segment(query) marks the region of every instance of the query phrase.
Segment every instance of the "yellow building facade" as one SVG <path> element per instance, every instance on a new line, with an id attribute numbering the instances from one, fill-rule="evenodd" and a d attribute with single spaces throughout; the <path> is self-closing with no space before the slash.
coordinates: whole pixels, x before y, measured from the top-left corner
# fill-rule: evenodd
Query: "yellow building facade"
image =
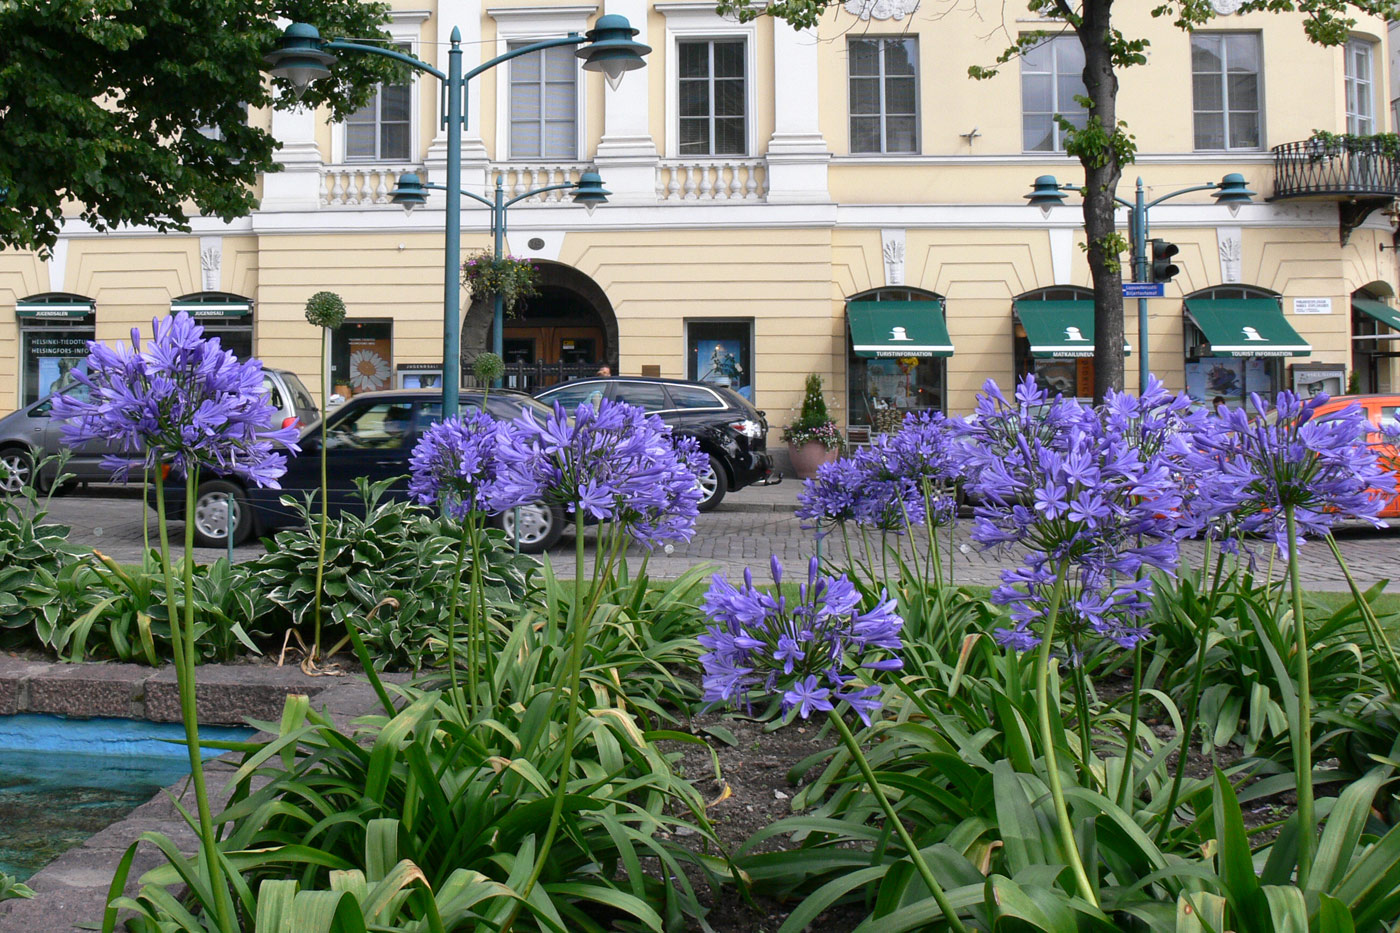
<path id="1" fill-rule="evenodd" d="M 1012 8 L 1004 23 L 920 9 L 910 0 L 850 0 L 812 30 L 720 18 L 704 0 L 607 0 L 573 3 L 515 0 L 396 0 L 390 29 L 397 43 L 442 68 L 452 28 L 460 27 L 468 68 L 521 42 L 588 29 L 605 12 L 626 15 L 654 52 L 613 91 L 569 54 L 522 59 L 482 74 L 468 90 L 463 186 L 487 197 L 498 174 L 509 193 L 569 180 L 596 167 L 613 197 L 590 215 L 558 192 L 511 207 L 508 252 L 540 263 L 542 292 L 504 327 L 509 362 L 589 366 L 608 361 L 622 372 L 719 381 L 746 392 L 778 427 L 794 417 L 808 373 L 823 375 L 833 413 L 859 437 L 910 408 L 967 412 L 985 379 L 1007 384 L 1028 370 L 1070 395 L 1091 386 L 1092 313 L 1077 194 L 1047 213 L 1025 203 L 1036 177 L 1083 180 L 1049 115 L 1080 110 L 1075 40 L 1055 37 L 987 82 L 968 79 L 968 66 L 990 64 L 1011 35 L 1059 27 Z M 1233 13 L 1231 0 L 1218 0 L 1218 17 L 1189 35 L 1133 6 L 1117 11 L 1126 34 L 1150 36 L 1149 64 L 1122 72 L 1119 110 L 1139 149 L 1118 193 L 1129 200 L 1138 175 L 1149 199 L 1240 173 L 1258 197 L 1233 210 L 1199 190 L 1150 209 L 1151 236 L 1175 243 L 1180 271 L 1149 304 L 1145 346 L 1134 300 L 1125 301 L 1129 388 L 1136 388 L 1140 354 L 1171 388 L 1236 402 L 1252 389 L 1400 391 L 1396 264 L 1393 198 L 1400 188 L 1396 154 L 1379 145 L 1308 142 L 1317 130 L 1361 136 L 1389 131 L 1386 24 L 1364 19 L 1345 48 L 1309 45 L 1298 17 Z M 0 251 L 0 412 L 38 399 L 80 356 L 84 339 L 116 340 L 174 307 L 194 310 L 233 347 L 316 383 L 321 336 L 302 317 L 306 298 L 327 289 L 345 298 L 351 321 L 333 342 L 334 392 L 432 383 L 441 369 L 444 215 L 440 196 L 410 215 L 388 201 L 401 171 L 444 181 L 447 149 L 434 80 L 383 88 L 365 111 L 336 126 L 316 112 L 251 113 L 282 140 L 282 171 L 262 179 L 260 210 L 234 223 L 195 218 L 191 234 L 161 235 L 135 228 L 99 233 L 70 221 L 51 259 Z M 462 291 L 464 356 L 490 346 L 490 307 Z M 488 211 L 464 201 L 463 252 L 491 249 Z"/>

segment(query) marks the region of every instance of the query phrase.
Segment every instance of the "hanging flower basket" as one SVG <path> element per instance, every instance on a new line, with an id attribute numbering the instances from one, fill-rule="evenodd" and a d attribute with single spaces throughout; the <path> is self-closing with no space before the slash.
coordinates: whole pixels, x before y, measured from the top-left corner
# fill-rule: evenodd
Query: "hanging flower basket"
<path id="1" fill-rule="evenodd" d="M 531 261 L 508 256 L 497 260 L 484 250 L 468 257 L 462 265 L 462 282 L 471 289 L 473 297 L 483 297 L 489 295 L 500 295 L 507 312 L 513 312 L 519 303 L 538 294 L 539 269 Z"/>

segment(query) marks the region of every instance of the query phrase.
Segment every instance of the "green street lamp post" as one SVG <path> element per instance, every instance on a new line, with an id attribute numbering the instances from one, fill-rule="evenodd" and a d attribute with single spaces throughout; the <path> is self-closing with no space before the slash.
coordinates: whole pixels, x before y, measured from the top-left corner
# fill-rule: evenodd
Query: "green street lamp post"
<path id="1" fill-rule="evenodd" d="M 443 417 L 455 416 L 459 410 L 461 312 L 460 308 L 461 134 L 468 124 L 464 101 L 469 80 L 509 60 L 549 48 L 576 45 L 585 70 L 603 72 L 610 86 L 615 89 L 626 71 L 642 68 L 650 48 L 632 39 L 638 33 L 622 15 L 610 14 L 600 17 L 594 28 L 582 36 L 575 33 L 510 50 L 464 73 L 460 29 L 453 29 L 446 73 L 406 53 L 394 49 L 343 39 L 324 40 L 315 27 L 301 22 L 289 25 L 275 50 L 264 57 L 271 74 L 289 81 L 298 97 L 310 83 L 327 76 L 338 52 L 366 53 L 389 58 L 437 78 L 443 84 L 443 121 L 448 141 L 446 185 L 446 252 L 444 274 Z M 591 200 L 581 188 L 574 200 L 596 205 L 606 198 L 595 173 L 588 173 L 597 187 Z M 497 227 L 497 252 L 499 256 L 504 225 Z M 499 314 L 495 339 L 500 340 Z"/>
<path id="2" fill-rule="evenodd" d="M 497 172 L 495 180 L 494 201 L 465 189 L 458 193 L 485 205 L 491 212 L 491 225 L 494 241 L 494 258 L 498 261 L 504 257 L 504 243 L 507 230 L 507 211 L 509 207 L 523 200 L 551 191 L 573 190 L 573 203 L 581 205 L 591 214 L 596 206 L 605 203 L 610 192 L 605 189 L 598 173 L 590 170 L 582 173 L 578 181 L 551 185 L 527 191 L 509 199 L 505 198 L 502 173 Z M 416 173 L 405 173 L 400 176 L 390 196 L 392 203 L 399 204 L 409 213 L 426 202 L 426 190 L 447 191 L 447 186 L 423 182 Z M 494 298 L 492 351 L 503 359 L 504 297 L 498 293 Z"/>
<path id="3" fill-rule="evenodd" d="M 1216 203 L 1227 205 L 1233 213 L 1243 204 L 1252 203 L 1254 192 L 1248 189 L 1246 180 L 1239 173 L 1228 173 L 1219 182 L 1190 186 L 1146 202 L 1142 178 L 1137 178 L 1135 200 L 1131 202 L 1115 195 L 1114 201 L 1128 209 L 1132 243 L 1134 282 L 1147 283 L 1154 281 L 1148 234 L 1148 213 L 1151 208 L 1169 199 L 1192 192 L 1213 190 Z M 1031 206 L 1040 207 L 1047 216 L 1051 208 L 1064 204 L 1067 191 L 1084 191 L 1084 186 L 1058 182 L 1054 176 L 1045 175 L 1035 178 L 1032 191 L 1026 198 Z M 1146 297 L 1138 295 L 1139 393 L 1146 387 L 1150 371 L 1149 360 L 1149 329 Z"/>

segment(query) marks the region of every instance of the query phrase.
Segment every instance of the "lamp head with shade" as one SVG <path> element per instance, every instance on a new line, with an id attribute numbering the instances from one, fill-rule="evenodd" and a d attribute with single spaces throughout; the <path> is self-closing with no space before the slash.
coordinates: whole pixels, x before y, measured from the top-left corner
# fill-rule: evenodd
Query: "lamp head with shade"
<path id="1" fill-rule="evenodd" d="M 323 51 L 324 42 L 315 26 L 304 23 L 293 23 L 287 27 L 276 49 L 264 56 L 269 73 L 290 83 L 294 95 L 299 101 L 309 85 L 315 81 L 330 75 L 329 66 L 337 60 L 334 55 Z"/>
<path id="2" fill-rule="evenodd" d="M 606 203 L 611 192 L 603 187 L 600 175 L 595 171 L 584 171 L 574 189 L 573 203 L 582 205 L 591 215 L 594 209 L 600 204 Z"/>
<path id="3" fill-rule="evenodd" d="M 1224 176 L 1218 186 L 1216 191 L 1212 196 L 1218 204 L 1223 204 L 1228 207 L 1232 215 L 1237 215 L 1241 205 L 1253 203 L 1254 192 L 1249 189 L 1246 181 L 1240 173 L 1229 173 Z"/>
<path id="4" fill-rule="evenodd" d="M 588 42 L 577 50 L 576 55 L 583 60 L 583 70 L 603 72 L 611 88 L 616 90 L 624 74 L 628 71 L 642 68 L 646 64 L 643 56 L 650 53 L 651 47 L 632 40 L 640 31 L 631 27 L 626 17 L 616 14 L 607 14 L 599 18 L 594 28 L 585 33 Z"/>
<path id="5" fill-rule="evenodd" d="M 391 203 L 397 204 L 404 208 L 405 212 L 411 214 L 416 208 L 425 205 L 427 198 L 427 190 L 417 174 L 409 172 L 401 174 L 398 179 L 395 187 L 390 194 Z"/>
<path id="6" fill-rule="evenodd" d="M 1053 175 L 1046 175 L 1035 178 L 1032 192 L 1025 196 L 1031 206 L 1039 207 L 1047 218 L 1052 208 L 1063 204 L 1066 197 L 1064 190 Z"/>

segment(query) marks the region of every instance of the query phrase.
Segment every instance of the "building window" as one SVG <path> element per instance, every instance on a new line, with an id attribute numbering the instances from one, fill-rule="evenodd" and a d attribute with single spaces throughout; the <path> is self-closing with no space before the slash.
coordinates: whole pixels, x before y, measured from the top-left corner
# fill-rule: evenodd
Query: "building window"
<path id="1" fill-rule="evenodd" d="M 1063 117 L 1076 127 L 1083 127 L 1087 121 L 1087 108 L 1075 98 L 1087 96 L 1082 75 L 1084 67 L 1083 49 L 1075 36 L 1061 36 L 1049 39 L 1024 52 L 1021 61 L 1023 128 L 1023 146 L 1026 151 L 1065 151 L 1064 131 L 1055 120 L 1056 116 Z"/>
<path id="2" fill-rule="evenodd" d="M 679 76 L 678 98 L 679 128 L 679 154 L 683 156 L 747 155 L 746 74 L 746 52 L 744 39 L 720 40 L 683 40 L 678 42 Z"/>
<path id="3" fill-rule="evenodd" d="M 725 321 L 690 321 L 686 323 L 688 379 L 733 389 L 748 400 L 753 401 L 753 319 L 737 319 Z"/>
<path id="4" fill-rule="evenodd" d="M 901 357 L 877 358 L 860 356 L 847 336 L 847 390 L 848 422 L 853 440 L 875 433 L 896 431 L 906 412 L 941 411 L 946 406 L 947 362 L 945 357 Z M 942 296 L 916 289 L 904 288 L 884 288 L 852 296 L 846 302 L 944 302 Z"/>
<path id="5" fill-rule="evenodd" d="M 406 79 L 403 83 L 381 84 L 367 104 L 348 117 L 345 122 L 345 161 L 408 161 L 411 157 L 411 82 Z M 399 51 L 410 52 L 411 47 L 407 43 L 397 45 Z"/>
<path id="6" fill-rule="evenodd" d="M 20 336 L 21 404 L 28 405 L 72 382 L 72 371 L 85 371 L 89 341 L 95 339 L 95 305 L 90 298 L 64 293 L 49 293 L 22 299 L 16 306 Z"/>
<path id="7" fill-rule="evenodd" d="M 331 357 L 332 391 L 346 399 L 363 392 L 384 390 L 392 387 L 393 327 L 391 321 L 370 321 L 348 320 L 333 332 L 331 340 Z"/>
<path id="8" fill-rule="evenodd" d="M 1373 65 L 1373 43 L 1355 38 L 1347 43 L 1345 49 L 1345 83 L 1347 134 L 1368 135 L 1375 133 L 1375 119 Z"/>
<path id="9" fill-rule="evenodd" d="M 574 47 L 555 47 L 517 58 L 510 62 L 510 157 L 518 159 L 552 159 L 572 161 L 577 158 L 577 60 Z M 510 48 L 515 49 L 531 43 L 510 43 Z"/>
<path id="10" fill-rule="evenodd" d="M 850 39 L 849 53 L 850 152 L 855 153 L 913 153 L 918 151 L 917 88 L 917 42 L 916 38 L 874 39 Z"/>
<path id="11" fill-rule="evenodd" d="M 1197 34 L 1192 37 L 1192 54 L 1195 150 L 1258 149 L 1261 145 L 1260 118 L 1260 40 L 1257 34 Z"/>

